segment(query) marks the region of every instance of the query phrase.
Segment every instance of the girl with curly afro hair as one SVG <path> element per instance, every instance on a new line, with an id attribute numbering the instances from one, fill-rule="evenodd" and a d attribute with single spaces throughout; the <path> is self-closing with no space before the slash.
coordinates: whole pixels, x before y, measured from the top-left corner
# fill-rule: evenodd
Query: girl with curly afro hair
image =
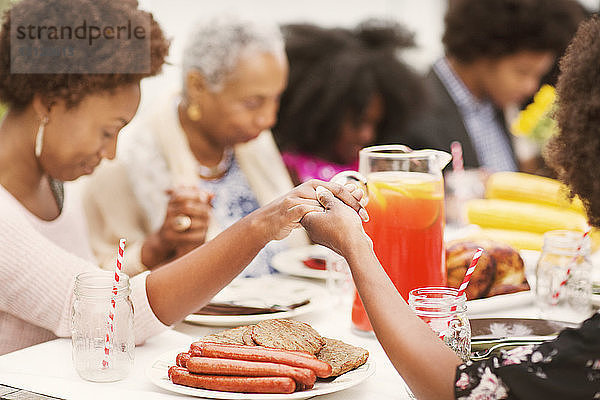
<path id="1" fill-rule="evenodd" d="M 359 150 L 378 141 L 383 137 L 400 130 L 408 116 L 418 108 L 422 94 L 420 82 L 416 73 L 399 59 L 397 52 L 413 46 L 412 35 L 396 22 L 382 20 L 368 20 L 358 25 L 355 29 L 325 28 L 307 24 L 284 25 L 283 30 L 290 67 L 289 83 L 282 96 L 277 123 L 272 129 L 289 171 L 296 183 L 313 178 L 328 180 L 338 172 L 349 169 L 355 169 Z"/>
<path id="2" fill-rule="evenodd" d="M 596 16 L 581 25 L 576 36 L 568 48 L 560 63 L 560 74 L 557 87 L 558 102 L 556 116 L 559 128 L 559 132 L 548 145 L 545 156 L 547 163 L 556 170 L 558 177 L 569 186 L 573 194 L 579 196 L 585 204 L 590 224 L 596 227 L 600 227 L 600 161 L 600 18 Z"/>
<path id="3" fill-rule="evenodd" d="M 73 282 L 79 273 L 96 271 L 81 210 L 71 186 L 62 184 L 93 172 L 103 158 L 114 159 L 118 133 L 135 115 L 140 98 L 140 79 L 159 73 L 169 45 L 151 14 L 138 9 L 136 2 L 107 0 L 24 0 L 17 3 L 5 14 L 0 35 L 0 99 L 10 107 L 0 125 L 0 296 L 0 355 L 5 353 L 63 336 L 70 336 L 71 305 L 74 299 Z M 310 182 L 282 196 L 233 225 L 212 241 L 179 260 L 167 265 L 152 273 L 144 273 L 130 279 L 132 303 L 135 309 L 134 335 L 138 344 L 200 308 L 242 270 L 269 241 L 286 237 L 307 212 L 323 210 L 315 200 L 317 182 Z M 322 183 L 363 214 L 359 201 L 363 193 L 325 182 Z M 142 46 L 135 46 L 133 36 L 125 35 L 129 24 L 137 40 L 145 40 Z M 104 321 L 103 317 L 98 326 L 102 342 Z M 75 40 L 85 40 L 83 50 L 76 45 Z M 66 47 L 55 46 L 59 39 Z M 240 244 L 231 252 L 231 243 Z"/>

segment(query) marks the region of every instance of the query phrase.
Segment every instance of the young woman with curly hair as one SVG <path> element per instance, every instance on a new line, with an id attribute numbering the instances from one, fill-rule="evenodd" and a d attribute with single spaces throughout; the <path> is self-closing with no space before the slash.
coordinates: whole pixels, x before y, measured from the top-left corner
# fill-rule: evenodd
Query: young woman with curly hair
<path id="1" fill-rule="evenodd" d="M 302 222 L 314 241 L 334 249 L 344 256 L 349 263 L 355 283 L 379 341 L 397 370 L 419 399 L 565 399 L 576 400 L 600 398 L 600 313 L 596 313 L 576 329 L 565 329 L 553 340 L 537 345 L 518 347 L 482 361 L 464 363 L 444 344 L 430 328 L 415 315 L 395 289 L 372 251 L 372 244 L 355 214 L 324 190 L 318 190 L 319 201 L 324 205 L 325 212 L 308 214 Z M 553 141 L 547 156 L 549 163 L 556 168 L 559 175 L 585 203 L 590 223 L 600 228 L 600 162 L 600 51 L 600 18 L 595 17 L 581 26 L 560 64 L 561 74 L 558 83 L 558 123 L 561 131 Z"/>
<path id="2" fill-rule="evenodd" d="M 92 173 L 103 158 L 114 159 L 118 133 L 134 116 L 140 99 L 140 79 L 159 73 L 169 46 L 152 15 L 137 9 L 135 2 L 106 0 L 24 0 L 17 3 L 5 14 L 0 35 L 0 100 L 10 107 L 0 125 L 0 298 L 0 354 L 71 334 L 70 325 L 74 278 L 80 273 L 98 269 L 91 259 L 85 228 L 74 197 L 62 183 Z M 201 307 L 244 268 L 269 241 L 286 237 L 307 212 L 321 210 L 315 199 L 316 182 L 309 182 L 255 211 L 188 256 L 151 273 L 141 274 L 131 279 L 131 297 L 135 311 L 134 331 L 136 342 L 140 343 Z M 58 27 L 67 37 L 68 27 L 83 26 L 83 20 L 87 26 L 105 26 L 104 35 L 113 37 L 89 46 L 90 51 L 79 52 L 66 47 L 55 53 L 56 47 L 42 47 L 53 41 L 57 31 L 47 27 Z M 145 32 L 146 46 L 137 46 L 114 38 L 115 32 L 105 24 L 126 20 L 136 27 L 150 27 Z M 347 188 L 322 182 L 359 211 L 361 191 L 350 193 Z M 54 62 L 47 65 L 30 55 L 47 56 Z M 16 45 L 25 43 L 33 51 L 20 53 Z M 27 40 L 18 38 L 21 25 Z M 133 72 L 145 61 L 145 71 Z M 230 249 L 235 242 L 236 252 Z"/>
<path id="3" fill-rule="evenodd" d="M 412 36 L 400 25 L 390 21 L 370 20 L 358 25 L 355 29 L 325 28 L 308 24 L 296 24 L 284 26 L 283 30 L 290 67 L 289 83 L 282 96 L 277 122 L 272 129 L 292 178 L 297 183 L 313 178 L 328 180 L 339 171 L 357 168 L 358 152 L 361 148 L 374 144 L 382 137 L 401 130 L 405 120 L 418 107 L 421 96 L 421 86 L 416 74 L 398 58 L 398 51 L 413 46 Z"/>
<path id="4" fill-rule="evenodd" d="M 442 38 L 446 56 L 435 62 L 425 79 L 430 100 L 424 112 L 418 115 L 405 130 L 396 132 L 392 139 L 415 148 L 432 148 L 448 151 L 453 140 L 462 143 L 464 166 L 472 169 L 482 167 L 489 171 L 519 170 L 521 166 L 515 155 L 510 134 L 506 124 L 504 110 L 510 106 L 519 106 L 539 89 L 540 82 L 563 52 L 585 15 L 582 7 L 574 0 L 456 0 L 449 6 L 445 19 L 445 30 Z"/>

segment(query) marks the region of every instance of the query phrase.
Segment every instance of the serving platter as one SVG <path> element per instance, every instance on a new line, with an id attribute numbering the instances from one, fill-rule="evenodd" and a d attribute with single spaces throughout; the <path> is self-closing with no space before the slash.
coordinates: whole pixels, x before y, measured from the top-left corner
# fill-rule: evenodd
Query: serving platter
<path id="1" fill-rule="evenodd" d="M 576 328 L 578 324 L 561 321 L 530 318 L 470 318 L 472 339 L 503 338 L 537 336 L 553 336 L 557 334 L 565 328 Z"/>

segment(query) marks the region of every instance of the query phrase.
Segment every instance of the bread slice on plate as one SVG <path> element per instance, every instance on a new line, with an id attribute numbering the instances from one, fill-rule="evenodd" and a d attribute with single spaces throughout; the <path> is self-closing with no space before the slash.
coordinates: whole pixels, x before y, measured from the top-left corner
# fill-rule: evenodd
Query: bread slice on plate
<path id="1" fill-rule="evenodd" d="M 322 361 L 329 363 L 332 367 L 332 376 L 337 376 L 354 369 L 364 364 L 367 360 L 369 355 L 368 351 L 362 348 L 351 345 L 336 339 L 324 338 L 325 342 L 325 346 L 321 349 L 317 355 L 317 358 Z"/>
<path id="2" fill-rule="evenodd" d="M 301 351 L 312 354 L 317 354 L 325 344 L 324 340 L 313 327 L 303 322 L 285 319 L 276 319 L 274 320 L 268 320 L 259 322 L 252 330 L 252 338 L 255 343 L 261 346 L 276 348 L 295 351 Z"/>
<path id="3" fill-rule="evenodd" d="M 238 327 L 226 330 L 216 333 L 205 336 L 200 338 L 197 342 L 208 342 L 213 343 L 232 344 L 243 345 L 244 343 L 242 337 L 244 333 L 248 328 L 247 325 Z"/>

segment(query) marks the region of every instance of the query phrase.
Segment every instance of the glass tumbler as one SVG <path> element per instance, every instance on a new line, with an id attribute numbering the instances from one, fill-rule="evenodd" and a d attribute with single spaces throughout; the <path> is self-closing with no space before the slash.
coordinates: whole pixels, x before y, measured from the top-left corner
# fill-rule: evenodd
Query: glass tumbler
<path id="1" fill-rule="evenodd" d="M 465 362 L 469 360 L 471 348 L 471 329 L 469 320 L 466 314 L 466 294 L 457 297 L 458 290 L 453 288 L 443 287 L 425 287 L 412 290 L 409 294 L 409 306 L 438 336 L 445 343 Z"/>
<path id="2" fill-rule="evenodd" d="M 557 230 L 544 233 L 544 245 L 536 269 L 536 303 L 540 311 L 541 317 L 545 318 L 578 322 L 587 318 L 592 315 L 592 265 L 590 261 L 590 241 L 588 236 L 584 241 L 582 232 L 563 230 Z"/>
<path id="3" fill-rule="evenodd" d="M 355 288 L 354 284 L 348 264 L 344 257 L 335 254 L 331 254 L 326 257 L 326 287 L 334 302 L 335 306 L 350 306 L 352 302 Z"/>
<path id="4" fill-rule="evenodd" d="M 120 281 L 116 285 L 116 295 L 113 290 L 114 280 L 114 273 L 107 271 L 93 271 L 79 274 L 75 279 L 75 286 L 74 290 L 75 298 L 72 309 L 72 356 L 75 369 L 83 379 L 96 382 L 108 382 L 120 380 L 127 376 L 133 365 L 135 344 L 133 326 L 133 307 L 130 297 L 130 289 L 128 275 L 119 273 Z M 112 324 L 112 332 L 107 342 L 107 335 L 110 329 L 110 314 L 113 299 L 115 303 Z"/>

